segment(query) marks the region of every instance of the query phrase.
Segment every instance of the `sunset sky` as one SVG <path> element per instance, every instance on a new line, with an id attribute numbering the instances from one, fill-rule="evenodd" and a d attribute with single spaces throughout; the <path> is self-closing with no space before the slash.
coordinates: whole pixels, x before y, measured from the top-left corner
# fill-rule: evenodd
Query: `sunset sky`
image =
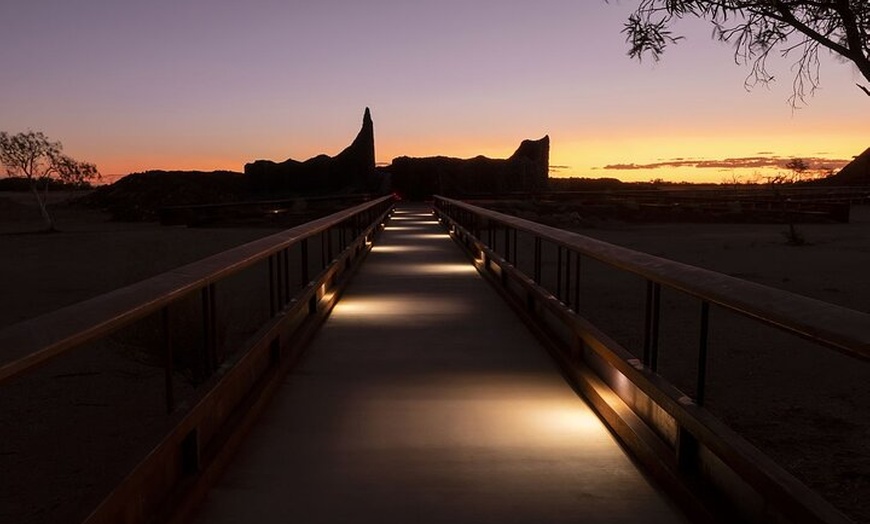
<path id="1" fill-rule="evenodd" d="M 509 156 L 522 139 L 550 135 L 552 176 L 616 177 L 625 180 L 666 179 L 715 182 L 764 170 L 765 160 L 741 169 L 730 167 L 746 157 L 818 158 L 835 167 L 870 147 L 870 99 L 854 86 L 863 80 L 851 66 L 826 56 L 822 66 L 822 89 L 796 112 L 786 103 L 791 91 L 790 61 L 775 60 L 776 84 L 747 91 L 743 84 L 749 68 L 734 64 L 731 47 L 711 40 L 709 25 L 686 19 L 676 27 L 688 38 L 657 62 L 629 60 L 621 28 L 637 1 L 569 0 L 510 1 L 506 0 L 322 0 L 308 2 L 280 0 L 152 0 L 136 2 L 113 0 L 8 0 L 0 4 L 0 131 L 38 130 L 63 143 L 69 156 L 96 163 L 102 174 L 115 175 L 150 169 L 242 170 L 245 163 L 257 159 L 305 159 L 320 153 L 335 154 L 349 144 L 359 129 L 365 107 L 372 108 L 378 162 L 387 163 L 397 156 Z M 694 167 L 687 160 L 703 160 L 714 167 Z"/>

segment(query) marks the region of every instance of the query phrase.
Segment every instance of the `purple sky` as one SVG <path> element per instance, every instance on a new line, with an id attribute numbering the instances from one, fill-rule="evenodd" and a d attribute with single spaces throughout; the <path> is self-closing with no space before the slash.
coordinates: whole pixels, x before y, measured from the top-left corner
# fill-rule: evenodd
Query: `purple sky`
<path id="1" fill-rule="evenodd" d="M 850 66 L 827 58 L 822 67 L 822 88 L 806 107 L 794 113 L 785 101 L 791 93 L 790 61 L 775 61 L 778 83 L 746 92 L 742 83 L 749 69 L 734 64 L 730 47 L 710 40 L 710 27 L 688 19 L 677 26 L 688 38 L 657 63 L 630 61 L 620 28 L 637 2 L 592 0 L 487 1 L 321 0 L 316 2 L 159 0 L 132 2 L 113 0 L 7 0 L 0 4 L 0 76 L 0 130 L 16 132 L 34 128 L 64 143 L 67 154 L 96 163 L 104 175 L 151 169 L 242 169 L 245 162 L 260 158 L 301 160 L 320 153 L 335 154 L 348 144 L 359 129 L 364 107 L 372 107 L 379 163 L 400 155 L 509 156 L 523 138 L 552 137 L 551 164 L 564 166 L 559 175 L 615 176 L 627 179 L 672 178 L 720 182 L 729 172 L 720 168 L 603 169 L 606 165 L 667 163 L 675 158 L 696 157 L 710 160 L 759 156 L 849 158 L 870 146 L 870 100 L 853 85 L 860 79 Z"/>

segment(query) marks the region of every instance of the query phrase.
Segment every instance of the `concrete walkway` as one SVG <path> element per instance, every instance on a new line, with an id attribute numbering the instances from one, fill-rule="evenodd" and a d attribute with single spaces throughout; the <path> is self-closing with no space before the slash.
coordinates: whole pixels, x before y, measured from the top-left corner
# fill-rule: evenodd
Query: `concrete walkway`
<path id="1" fill-rule="evenodd" d="M 308 357 L 291 373 L 218 486 L 209 493 L 197 523 L 556 523 L 684 523 L 683 517 L 652 487 L 582 400 L 566 384 L 543 348 L 468 262 L 425 207 L 400 206 L 379 241 L 309 349 Z"/>

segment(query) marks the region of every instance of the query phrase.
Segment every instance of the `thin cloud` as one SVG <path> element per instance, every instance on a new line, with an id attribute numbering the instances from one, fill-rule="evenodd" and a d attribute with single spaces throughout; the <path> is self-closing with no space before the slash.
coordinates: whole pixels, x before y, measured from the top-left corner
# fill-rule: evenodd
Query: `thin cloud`
<path id="1" fill-rule="evenodd" d="M 785 164 L 796 157 L 764 156 L 745 157 L 718 159 L 673 159 L 665 161 L 644 164 L 630 163 L 621 163 L 605 165 L 602 169 L 613 170 L 645 170 L 667 168 L 692 167 L 702 169 L 730 169 L 741 168 L 746 169 L 785 168 Z M 808 163 L 811 169 L 822 169 L 841 168 L 851 160 L 841 159 L 833 159 L 814 157 L 809 158 L 803 157 L 804 161 Z"/>

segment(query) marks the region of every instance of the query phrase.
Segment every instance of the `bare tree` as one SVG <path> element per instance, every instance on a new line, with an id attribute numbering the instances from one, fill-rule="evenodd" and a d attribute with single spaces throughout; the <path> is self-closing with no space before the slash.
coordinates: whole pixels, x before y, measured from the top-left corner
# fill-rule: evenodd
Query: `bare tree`
<path id="1" fill-rule="evenodd" d="M 791 182 L 796 182 L 804 180 L 810 174 L 810 165 L 804 160 L 800 158 L 793 158 L 786 163 L 785 166 L 791 173 L 789 180 Z"/>
<path id="2" fill-rule="evenodd" d="M 685 17 L 694 17 L 710 21 L 714 27 L 714 34 L 719 40 L 733 44 L 735 61 L 752 66 L 746 81 L 748 87 L 760 83 L 768 83 L 774 79 L 767 69 L 767 62 L 771 53 L 778 49 L 780 57 L 797 56 L 794 66 L 793 93 L 788 102 L 794 107 L 805 102 L 805 97 L 812 94 L 819 85 L 820 73 L 819 51 L 826 50 L 843 60 L 854 64 L 863 77 L 870 81 L 870 2 L 862 0 L 641 0 L 639 5 L 626 23 L 623 31 L 630 45 L 629 56 L 640 59 L 647 54 L 658 60 L 668 45 L 678 42 L 682 37 L 674 35 L 670 29 L 675 20 Z M 870 88 L 858 85 L 869 96 Z"/>
<path id="3" fill-rule="evenodd" d="M 48 191 L 53 180 L 75 185 L 84 185 L 100 176 L 94 164 L 75 160 L 63 154 L 61 142 L 52 142 L 41 132 L 29 131 L 12 135 L 6 132 L 0 132 L 0 162 L 4 165 L 9 176 L 28 179 L 30 189 L 38 204 L 47 230 L 54 231 L 54 220 L 48 209 L 47 202 Z"/>

